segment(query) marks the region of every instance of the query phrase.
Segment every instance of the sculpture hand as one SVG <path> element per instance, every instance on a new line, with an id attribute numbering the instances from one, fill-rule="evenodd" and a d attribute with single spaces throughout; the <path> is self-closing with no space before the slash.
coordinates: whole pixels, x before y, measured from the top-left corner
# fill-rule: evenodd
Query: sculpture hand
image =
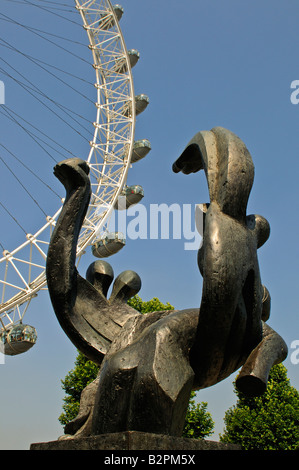
<path id="1" fill-rule="evenodd" d="M 174 162 L 172 168 L 175 173 L 182 171 L 182 173 L 187 174 L 194 173 L 199 171 L 204 168 L 203 158 L 200 150 L 198 144 L 192 144 L 187 147 L 180 157 Z"/>
<path id="2" fill-rule="evenodd" d="M 90 182 L 88 177 L 89 171 L 89 166 L 85 161 L 78 158 L 72 158 L 63 161 L 57 164 L 54 168 L 54 174 L 64 186 L 68 190 L 74 190 L 80 186 L 84 186 Z"/>

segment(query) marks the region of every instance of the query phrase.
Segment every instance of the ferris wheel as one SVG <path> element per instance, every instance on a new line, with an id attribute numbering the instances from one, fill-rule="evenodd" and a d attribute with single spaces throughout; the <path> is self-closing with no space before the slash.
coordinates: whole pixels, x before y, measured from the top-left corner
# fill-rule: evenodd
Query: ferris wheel
<path id="1" fill-rule="evenodd" d="M 124 9 L 119 5 L 112 5 L 109 0 L 74 0 L 77 14 L 87 35 L 91 64 L 94 70 L 95 81 L 94 120 L 89 123 L 93 130 L 92 137 L 86 146 L 86 160 L 90 168 L 92 194 L 90 203 L 77 246 L 78 260 L 83 255 L 88 246 L 92 247 L 93 254 L 99 257 L 105 257 L 115 253 L 126 244 L 120 233 L 109 233 L 109 220 L 113 209 L 119 209 L 118 200 L 121 195 L 126 198 L 125 208 L 143 198 L 143 192 L 140 186 L 128 187 L 126 183 L 130 165 L 144 157 L 151 150 L 150 143 L 147 139 L 135 141 L 135 130 L 136 116 L 147 107 L 149 100 L 145 94 L 135 95 L 131 68 L 138 62 L 139 54 L 137 50 L 127 50 L 119 23 Z M 0 334 L 5 354 L 14 355 L 24 352 L 36 342 L 36 332 L 34 327 L 24 324 L 23 320 L 32 299 L 36 297 L 39 291 L 47 289 L 45 270 L 48 243 L 64 202 L 62 198 L 55 213 L 45 216 L 44 224 L 32 233 L 26 233 L 25 239 L 14 249 L 4 249 L 0 262 Z M 65 2 L 55 2 L 48 0 L 43 0 L 43 9 L 55 8 L 59 15 L 68 11 Z M 24 0 L 28 4 L 34 5 L 34 1 Z"/>

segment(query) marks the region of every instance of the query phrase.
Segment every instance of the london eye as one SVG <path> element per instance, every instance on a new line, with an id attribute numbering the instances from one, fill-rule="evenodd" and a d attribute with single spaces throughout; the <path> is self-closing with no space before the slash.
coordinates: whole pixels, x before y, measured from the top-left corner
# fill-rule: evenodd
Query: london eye
<path id="1" fill-rule="evenodd" d="M 14 0 L 0 14 L 0 19 L 4 27 L 0 45 L 4 53 L 0 61 L 0 76 L 5 84 L 5 95 L 10 86 L 25 96 L 24 101 L 13 100 L 14 110 L 6 97 L 0 108 L 3 132 L 0 144 L 0 161 L 11 180 L 1 197 L 2 220 L 6 220 L 20 231 L 21 237 L 14 237 L 15 230 L 9 231 L 6 240 L 0 239 L 2 254 L 0 261 L 0 333 L 3 353 L 13 355 L 24 352 L 35 344 L 37 335 L 34 327 L 26 324 L 24 319 L 30 309 L 31 302 L 41 290 L 47 290 L 45 266 L 49 241 L 63 203 L 50 177 L 52 164 L 69 156 L 77 156 L 86 160 L 89 166 L 92 189 L 92 197 L 77 246 L 78 262 L 89 246 L 95 256 L 104 257 L 111 256 L 126 244 L 120 233 L 109 233 L 109 222 L 112 211 L 118 208 L 118 196 L 125 196 L 126 208 L 140 200 L 144 192 L 139 185 L 128 187 L 127 178 L 130 165 L 146 156 L 151 149 L 150 142 L 146 139 L 135 141 L 136 116 L 147 107 L 149 100 L 146 94 L 135 94 L 133 81 L 132 68 L 139 60 L 139 52 L 135 49 L 128 50 L 119 23 L 124 11 L 121 5 L 112 5 L 109 0 L 42 1 Z M 19 200 L 25 197 L 43 213 L 40 219 L 23 210 L 20 216 L 14 214 L 15 200 L 11 208 L 5 199 L 10 189 L 20 186 Z M 26 153 L 46 154 L 47 160 L 27 160 Z M 46 187 L 51 197 L 34 195 L 40 186 Z M 55 98 L 55 88 L 48 84 L 53 82 L 65 101 Z M 83 100 L 89 107 L 85 115 L 79 100 Z M 43 117 L 43 112 L 50 115 L 53 123 L 50 127 L 47 119 Z M 20 41 L 20 30 L 25 36 L 24 43 Z M 20 145 L 19 135 L 27 139 Z M 89 74 L 81 74 L 85 66 Z M 41 107 L 44 111 L 36 111 L 35 106 Z M 23 178 L 24 173 L 29 175 L 28 181 Z M 50 55 L 48 49 L 58 51 Z M 28 77 L 24 71 L 32 70 Z M 59 28 L 52 28 L 56 21 Z M 41 207 L 44 198 L 46 208 Z M 54 202 L 47 205 L 52 197 Z M 85 93 L 85 85 L 89 91 Z"/>

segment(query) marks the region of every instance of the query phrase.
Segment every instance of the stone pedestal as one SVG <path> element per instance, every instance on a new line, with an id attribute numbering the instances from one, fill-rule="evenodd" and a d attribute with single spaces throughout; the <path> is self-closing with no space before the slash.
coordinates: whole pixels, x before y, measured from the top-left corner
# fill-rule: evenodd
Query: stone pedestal
<path id="1" fill-rule="evenodd" d="M 31 444 L 30 450 L 110 450 L 114 451 L 157 450 L 167 451 L 178 450 L 190 451 L 207 450 L 241 450 L 238 445 L 222 443 L 211 441 L 184 438 L 133 431 L 126 431 L 117 433 L 107 434 L 75 439 L 71 438 L 62 439 L 43 443 L 35 443 Z"/>

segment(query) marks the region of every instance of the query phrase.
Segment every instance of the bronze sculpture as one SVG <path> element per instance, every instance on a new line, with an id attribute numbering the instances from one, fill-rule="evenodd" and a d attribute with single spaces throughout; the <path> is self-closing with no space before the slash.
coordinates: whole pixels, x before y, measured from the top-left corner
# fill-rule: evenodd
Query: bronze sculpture
<path id="1" fill-rule="evenodd" d="M 210 203 L 206 205 L 203 242 L 198 254 L 198 265 L 203 278 L 202 299 L 200 308 L 177 311 L 156 312 L 142 315 L 127 305 L 127 300 L 140 290 L 141 284 L 139 276 L 131 271 L 126 271 L 118 276 L 114 283 L 110 300 L 106 296 L 114 275 L 110 264 L 100 261 L 93 263 L 87 273 L 87 280 L 83 279 L 75 269 L 76 247 L 78 237 L 90 199 L 90 186 L 87 164 L 79 159 L 66 160 L 55 167 L 55 174 L 67 189 L 66 199 L 50 243 L 47 261 L 47 278 L 49 291 L 54 309 L 62 328 L 80 351 L 101 366 L 98 378 L 83 391 L 78 417 L 66 426 L 65 432 L 76 437 L 130 430 L 167 434 L 177 436 L 181 435 L 191 390 L 205 388 L 217 383 L 242 367 L 237 379 L 237 387 L 247 395 L 259 395 L 265 391 L 269 370 L 273 364 L 283 361 L 288 353 L 283 339 L 265 323 L 270 314 L 270 294 L 261 283 L 256 250 L 266 242 L 270 231 L 268 221 L 259 215 L 246 215 L 247 202 L 253 182 L 254 169 L 251 157 L 243 142 L 231 131 L 218 127 L 211 130 L 197 133 L 173 166 L 174 172 L 192 173 L 204 169 L 208 183 Z"/>

